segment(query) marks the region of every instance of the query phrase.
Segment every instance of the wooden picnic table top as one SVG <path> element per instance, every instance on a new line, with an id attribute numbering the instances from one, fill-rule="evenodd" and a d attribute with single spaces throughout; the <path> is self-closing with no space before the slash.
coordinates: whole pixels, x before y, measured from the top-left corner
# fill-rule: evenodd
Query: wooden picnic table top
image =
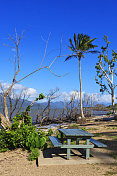
<path id="1" fill-rule="evenodd" d="M 94 135 L 85 131 L 81 129 L 58 129 L 59 131 L 60 132 L 64 134 L 66 136 L 80 137 L 90 137 L 94 136 Z"/>

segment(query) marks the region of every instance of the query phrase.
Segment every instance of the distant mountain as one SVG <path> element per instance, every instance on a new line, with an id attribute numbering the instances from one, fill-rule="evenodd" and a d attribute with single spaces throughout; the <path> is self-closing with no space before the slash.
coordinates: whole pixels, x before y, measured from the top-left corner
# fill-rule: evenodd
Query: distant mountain
<path id="1" fill-rule="evenodd" d="M 64 103 L 61 101 L 57 101 L 59 102 L 51 102 L 51 108 L 63 108 L 64 107 Z M 43 103 L 39 103 L 40 106 L 46 107 L 48 104 L 47 102 Z"/>
<path id="2" fill-rule="evenodd" d="M 57 101 L 59 102 L 51 102 L 51 108 L 63 108 L 63 106 L 64 106 L 62 101 Z M 38 101 L 39 102 L 35 102 L 32 108 L 39 108 L 37 107 L 42 108 L 43 107 L 44 108 L 49 104 L 47 102 L 41 103 Z M 31 104 L 32 101 L 25 100 L 23 104 L 23 109 L 24 109 Z M 8 107 L 10 107 L 10 103 L 8 97 L 7 99 L 7 103 Z M 22 103 L 22 99 L 20 99 L 18 103 L 19 107 Z M 12 100 L 12 104 L 15 104 L 15 100 L 13 98 Z M 2 107 L 2 104 L 0 100 L 0 107 Z"/>
<path id="3" fill-rule="evenodd" d="M 51 102 L 51 108 L 55 108 L 60 109 L 64 107 L 64 102 L 60 101 L 55 101 L 57 102 Z M 32 108 L 44 108 L 49 104 L 47 102 L 41 103 L 38 101 L 39 102 L 35 102 Z M 23 105 L 23 109 L 24 109 L 31 104 L 32 101 L 25 100 Z M 104 106 L 108 106 L 111 104 L 109 103 L 103 103 Z M 9 99 L 7 97 L 8 102 L 7 100 L 8 107 L 10 107 Z M 19 107 L 21 105 L 22 101 L 22 99 L 20 99 L 18 105 L 19 103 Z M 12 101 L 13 105 L 15 102 L 14 98 Z M 102 103 L 96 102 L 94 103 L 96 104 L 100 104 Z M 1 100 L 0 102 L 0 107 L 2 107 Z M 87 106 L 90 107 L 90 106 L 91 105 Z M 85 104 L 84 105 L 85 107 Z"/>

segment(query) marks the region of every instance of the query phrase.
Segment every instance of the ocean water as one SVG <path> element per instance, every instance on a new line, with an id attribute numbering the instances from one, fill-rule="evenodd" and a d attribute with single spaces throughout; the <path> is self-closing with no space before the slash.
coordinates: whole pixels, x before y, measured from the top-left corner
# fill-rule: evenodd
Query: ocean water
<path id="1" fill-rule="evenodd" d="M 34 109 L 31 109 L 30 115 L 32 118 L 33 123 L 35 123 L 36 122 L 37 114 L 41 114 L 42 113 L 42 109 L 38 110 L 33 108 Z M 51 109 L 50 114 L 50 119 L 56 118 L 55 119 L 60 115 L 63 110 L 64 109 Z M 96 110 L 92 111 L 92 116 L 96 116 L 105 115 L 109 112 L 107 111 L 94 111 Z M 15 116 L 16 112 L 16 110 L 13 115 L 13 118 Z M 26 109 L 21 109 L 21 113 L 22 112 Z M 64 116 L 66 115 L 65 113 Z"/>

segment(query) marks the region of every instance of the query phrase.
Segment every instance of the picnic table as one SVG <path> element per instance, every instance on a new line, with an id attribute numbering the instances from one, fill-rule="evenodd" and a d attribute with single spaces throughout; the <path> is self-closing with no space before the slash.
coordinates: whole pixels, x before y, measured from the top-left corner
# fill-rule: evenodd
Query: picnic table
<path id="1" fill-rule="evenodd" d="M 71 158 L 70 157 L 71 149 L 77 149 L 81 148 L 86 149 L 86 158 L 87 160 L 90 156 L 90 149 L 96 147 L 107 147 L 106 145 L 92 138 L 94 135 L 85 131 L 81 129 L 59 129 L 57 130 L 61 133 L 61 137 L 59 140 L 57 137 L 53 136 L 49 136 L 49 137 L 51 141 L 54 146 L 55 147 L 66 148 L 67 150 L 67 159 Z M 81 144 L 78 142 L 81 140 L 85 140 L 85 143 Z M 73 144 L 71 144 L 71 141 L 77 141 Z M 66 144 L 64 144 L 64 141 L 66 141 Z"/>

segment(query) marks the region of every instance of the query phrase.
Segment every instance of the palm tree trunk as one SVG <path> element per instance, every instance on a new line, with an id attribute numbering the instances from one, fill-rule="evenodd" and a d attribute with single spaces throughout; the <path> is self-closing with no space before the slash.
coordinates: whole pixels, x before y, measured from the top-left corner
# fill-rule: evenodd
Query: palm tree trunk
<path id="1" fill-rule="evenodd" d="M 79 74 L 80 88 L 80 114 L 83 119 L 84 117 L 82 105 L 82 89 L 81 76 L 81 58 L 79 56 Z"/>

